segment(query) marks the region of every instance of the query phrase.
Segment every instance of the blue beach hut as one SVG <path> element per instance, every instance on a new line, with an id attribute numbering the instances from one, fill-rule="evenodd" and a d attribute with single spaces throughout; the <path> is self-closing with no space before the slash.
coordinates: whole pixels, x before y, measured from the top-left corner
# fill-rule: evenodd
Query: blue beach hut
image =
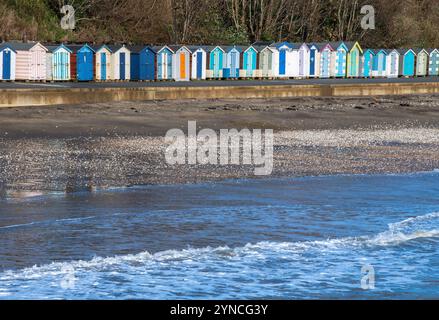
<path id="1" fill-rule="evenodd" d="M 83 45 L 66 45 L 72 51 L 71 56 L 71 78 L 80 81 L 93 81 L 95 77 L 95 49 L 87 44 Z"/>
<path id="2" fill-rule="evenodd" d="M 131 52 L 131 79 L 139 81 L 152 81 L 156 79 L 156 51 L 152 47 L 148 46 L 131 46 L 129 48 Z"/>
<path id="3" fill-rule="evenodd" d="M 7 81 L 11 81 L 15 80 L 16 57 L 16 52 L 10 45 L 6 44 L 1 44 L 0 47 L 0 80 Z"/>

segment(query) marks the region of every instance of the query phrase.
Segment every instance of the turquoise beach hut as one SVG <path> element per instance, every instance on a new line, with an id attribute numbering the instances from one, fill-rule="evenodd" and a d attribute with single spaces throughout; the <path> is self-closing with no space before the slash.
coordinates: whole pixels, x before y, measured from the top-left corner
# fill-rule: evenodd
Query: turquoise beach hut
<path id="1" fill-rule="evenodd" d="M 401 76 L 406 77 L 413 77 L 415 74 L 415 66 L 416 54 L 414 50 L 412 49 L 399 49 L 398 51 L 400 54 L 400 59 L 399 64 L 400 62 L 399 71 Z"/>
<path id="2" fill-rule="evenodd" d="M 255 73 L 257 69 L 258 61 L 258 51 L 255 47 L 251 46 L 250 45 L 243 53 L 243 61 L 242 72 L 241 76 L 245 78 L 251 78 L 255 77 Z"/>
<path id="3" fill-rule="evenodd" d="M 363 60 L 362 67 L 362 76 L 366 78 L 372 77 L 372 72 L 374 60 L 376 55 L 374 50 L 372 49 L 368 49 L 364 52 L 362 62 Z"/>
<path id="4" fill-rule="evenodd" d="M 208 62 L 207 61 L 208 69 L 206 72 L 206 77 L 210 79 L 219 79 L 223 78 L 224 61 L 225 53 L 224 49 L 220 46 L 208 46 L 210 47 L 206 47 Z"/>

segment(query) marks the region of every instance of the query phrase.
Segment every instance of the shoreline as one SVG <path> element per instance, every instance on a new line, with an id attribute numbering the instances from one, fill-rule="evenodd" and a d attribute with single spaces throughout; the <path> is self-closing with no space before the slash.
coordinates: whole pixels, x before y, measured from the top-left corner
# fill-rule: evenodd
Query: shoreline
<path id="1" fill-rule="evenodd" d="M 261 178 L 273 178 L 352 174 L 395 174 L 429 171 L 439 168 L 439 95 L 375 98 L 303 98 L 289 99 L 182 101 L 178 103 L 171 101 L 132 103 L 118 103 L 76 106 L 16 108 L 0 109 L 0 198 L 12 193 L 56 191 L 67 193 L 137 185 L 153 185 L 186 184 L 223 181 L 230 179 L 259 179 L 253 175 L 254 166 L 168 166 L 164 160 L 165 143 L 163 138 L 167 130 L 177 128 L 187 131 L 187 121 L 196 120 L 200 129 L 211 128 L 216 131 L 223 128 L 275 129 L 275 135 L 273 175 Z"/>

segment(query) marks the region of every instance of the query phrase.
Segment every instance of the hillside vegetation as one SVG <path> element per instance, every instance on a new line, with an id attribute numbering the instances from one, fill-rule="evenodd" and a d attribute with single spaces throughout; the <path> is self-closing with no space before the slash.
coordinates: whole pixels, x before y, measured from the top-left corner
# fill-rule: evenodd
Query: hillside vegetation
<path id="1" fill-rule="evenodd" d="M 439 0 L 409 0 L 399 1 L 377 0 L 0 0 L 0 40 L 24 40 L 85 42 L 94 43 L 109 42 L 154 44 L 173 43 L 222 44 L 239 43 L 246 44 L 257 40 L 272 41 L 288 40 L 298 42 L 304 41 L 359 40 L 367 47 L 439 47 Z M 76 29 L 72 31 L 62 30 L 60 26 L 60 7 L 65 4 L 72 4 L 76 10 Z M 362 16 L 360 10 L 364 4 L 373 5 L 376 11 L 376 30 L 363 30 L 360 24 Z"/>

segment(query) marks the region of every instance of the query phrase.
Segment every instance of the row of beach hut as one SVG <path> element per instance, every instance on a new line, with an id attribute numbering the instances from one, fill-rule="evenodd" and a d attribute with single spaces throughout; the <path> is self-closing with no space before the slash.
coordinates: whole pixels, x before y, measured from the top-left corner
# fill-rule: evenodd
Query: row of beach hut
<path id="1" fill-rule="evenodd" d="M 153 46 L 99 45 L 44 45 L 38 42 L 32 43 L 9 42 L 0 44 L 0 80 L 51 81 L 95 81 L 126 80 L 143 81 L 166 80 L 184 81 L 212 79 L 265 78 L 359 78 L 384 77 L 389 78 L 439 75 L 439 49 L 369 49 L 363 50 L 358 42 L 338 42 L 302 44 L 285 42 L 277 43 L 268 43 L 258 42 L 250 46 L 187 46 L 183 45 Z"/>

